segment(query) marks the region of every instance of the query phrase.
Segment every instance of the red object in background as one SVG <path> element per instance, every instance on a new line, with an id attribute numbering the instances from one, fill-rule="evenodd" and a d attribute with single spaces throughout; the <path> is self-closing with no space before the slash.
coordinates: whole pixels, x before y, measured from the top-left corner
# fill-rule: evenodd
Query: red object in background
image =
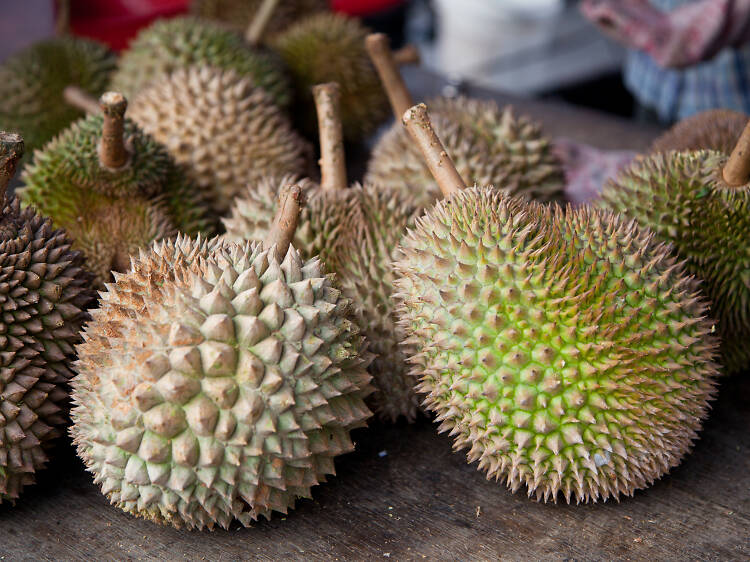
<path id="1" fill-rule="evenodd" d="M 135 36 L 139 29 L 147 25 L 157 18 L 170 17 L 187 12 L 189 0 L 70 0 L 70 22 L 71 30 L 74 34 L 99 40 L 109 45 L 113 49 L 118 51 L 126 48 L 130 40 Z"/>
<path id="2" fill-rule="evenodd" d="M 359 17 L 372 15 L 398 6 L 406 2 L 404 0 L 330 0 L 332 10 L 350 15 Z"/>

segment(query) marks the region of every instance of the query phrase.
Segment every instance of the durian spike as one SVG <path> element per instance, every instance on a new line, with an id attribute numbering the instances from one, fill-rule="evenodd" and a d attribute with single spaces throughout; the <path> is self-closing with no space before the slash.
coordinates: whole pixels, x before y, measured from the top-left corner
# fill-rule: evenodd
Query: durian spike
<path id="1" fill-rule="evenodd" d="M 390 48 L 388 36 L 381 33 L 369 34 L 365 41 L 366 48 L 389 99 L 394 115 L 397 120 L 401 118 L 405 111 L 414 105 L 413 99 L 404 82 Z"/>
<path id="2" fill-rule="evenodd" d="M 403 116 L 403 123 L 422 153 L 429 170 L 439 186 L 444 197 L 448 198 L 452 194 L 465 188 L 466 186 L 444 146 L 432 127 L 427 107 L 423 102 L 408 109 Z"/>
<path id="3" fill-rule="evenodd" d="M 750 179 L 750 120 L 745 127 L 722 172 L 723 178 L 729 186 L 740 186 L 746 184 Z"/>
<path id="4" fill-rule="evenodd" d="M 391 53 L 397 66 L 414 65 L 419 65 L 421 62 L 421 57 L 418 48 L 413 44 L 408 44 Z"/>
<path id="5" fill-rule="evenodd" d="M 95 114 L 100 112 L 99 102 L 87 92 L 78 86 L 70 85 L 63 90 L 63 97 L 66 103 L 73 107 L 90 114 Z"/>
<path id="6" fill-rule="evenodd" d="M 343 137 L 343 130 L 340 115 L 340 87 L 336 82 L 315 85 L 312 89 L 317 112 L 319 131 L 319 138 L 321 157 L 319 161 L 321 173 L 321 189 L 325 191 L 343 189 L 347 188 L 347 176 L 345 160 Z"/>
<path id="7" fill-rule="evenodd" d="M 99 103 L 103 116 L 102 140 L 99 149 L 99 161 L 104 168 L 115 169 L 122 167 L 127 163 L 129 155 L 125 146 L 124 133 L 124 116 L 127 106 L 127 101 L 122 94 L 115 92 L 105 92 L 100 98 Z"/>
<path id="8" fill-rule="evenodd" d="M 271 18 L 275 9 L 278 4 L 279 0 L 264 0 L 259 7 L 251 21 L 245 33 L 245 39 L 250 45 L 257 46 L 261 43 L 262 37 L 267 25 Z"/>
<path id="9" fill-rule="evenodd" d="M 58 37 L 62 37 L 70 34 L 70 0 L 56 0 L 55 32 Z"/>
<path id="10" fill-rule="evenodd" d="M 275 246 L 277 259 L 282 262 L 295 235 L 301 208 L 305 203 L 303 191 L 299 185 L 288 185 L 280 191 L 277 211 L 270 228 L 263 243 L 264 249 L 269 250 Z"/>
<path id="11" fill-rule="evenodd" d="M 24 142 L 21 136 L 15 133 L 0 131 L 0 201 L 4 201 L 7 188 L 16 171 L 17 166 L 21 159 L 24 153 Z"/>

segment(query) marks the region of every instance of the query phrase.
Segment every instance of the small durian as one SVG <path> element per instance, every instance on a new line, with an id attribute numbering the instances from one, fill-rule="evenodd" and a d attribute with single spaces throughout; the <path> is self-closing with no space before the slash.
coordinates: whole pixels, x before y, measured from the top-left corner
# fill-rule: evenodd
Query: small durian
<path id="1" fill-rule="evenodd" d="M 419 219 L 402 243 L 396 265 L 397 310 L 412 368 L 427 408 L 436 413 L 440 428 L 455 437 L 454 449 L 468 449 L 468 459 L 495 480 L 503 480 L 513 492 L 525 485 L 528 495 L 539 500 L 594 501 L 634 494 L 676 466 L 691 447 L 715 393 L 718 368 L 713 359 L 718 346 L 697 281 L 656 237 L 637 223 L 604 210 L 541 205 L 506 196 L 502 190 L 484 187 L 466 188 L 429 123 L 425 105 L 411 108 L 404 118 L 446 197 Z"/>
<path id="2" fill-rule="evenodd" d="M 83 258 L 80 252 L 71 251 L 71 241 L 63 231 L 53 229 L 48 219 L 39 215 L 32 209 L 21 209 L 17 198 L 7 194 L 6 190 L 24 150 L 23 140 L 16 134 L 0 131 L 0 196 L 2 203 L 0 223 L 0 297 L 2 312 L 0 347 L 2 362 L 0 381 L 0 502 L 17 500 L 24 485 L 34 484 L 36 472 L 44 468 L 48 461 L 47 451 L 64 432 L 68 402 L 67 384 L 73 375 L 70 367 L 74 354 L 74 345 L 80 341 L 80 332 L 87 317 L 86 311 L 94 302 L 95 294 L 91 287 L 91 275 L 83 269 Z"/>
<path id="3" fill-rule="evenodd" d="M 92 40 L 72 37 L 59 37 L 38 42 L 10 57 L 0 67 L 0 128 L 15 131 L 23 135 L 28 154 L 42 146 L 83 114 L 79 109 L 66 103 L 62 94 L 67 86 L 76 86 L 96 98 L 104 92 L 116 65 L 116 56 L 104 45 Z"/>
<path id="4" fill-rule="evenodd" d="M 493 101 L 483 101 L 460 97 L 455 99 L 437 98 L 429 101 L 434 126 L 464 181 L 471 184 L 496 186 L 511 195 L 541 202 L 564 201 L 565 178 L 562 164 L 554 153 L 550 142 L 542 133 L 540 125 L 525 117 L 516 118 L 510 108 L 500 110 Z M 391 53 L 387 37 L 382 34 L 372 34 L 366 38 L 366 47 L 390 100 L 397 122 L 383 135 L 374 148 L 368 166 L 364 182 L 387 186 L 409 192 L 423 205 L 431 205 L 440 195 L 440 191 L 424 162 L 421 154 L 412 142 L 400 122 L 401 117 L 413 102 Z"/>
<path id="5" fill-rule="evenodd" d="M 234 71 L 203 66 L 184 68 L 164 76 L 142 91 L 131 103 L 128 116 L 146 132 L 165 145 L 178 164 L 183 165 L 191 178 L 204 190 L 213 194 L 216 210 L 219 215 L 226 213 L 236 195 L 263 177 L 287 174 L 302 174 L 308 169 L 312 148 L 293 129 L 288 118 L 262 89 L 255 86 L 252 80 L 241 76 Z"/>
<path id="6" fill-rule="evenodd" d="M 364 426 L 371 414 L 363 400 L 370 391 L 365 344 L 349 314 L 349 302 L 333 287 L 318 258 L 304 261 L 290 244 L 302 197 L 299 185 L 283 191 L 274 227 L 264 243 L 178 238 L 176 242 L 161 242 L 141 254 L 127 274 L 119 274 L 104 294 L 79 346 L 78 375 L 73 383 L 72 435 L 79 454 L 111 503 L 131 514 L 160 523 L 196 529 L 228 526 L 235 519 L 245 526 L 262 516 L 269 518 L 272 511 L 286 513 L 300 497 L 310 498 L 311 488 L 335 473 L 334 458 L 353 449 L 350 430 Z"/>
<path id="7" fill-rule="evenodd" d="M 680 121 L 656 139 L 651 145 L 650 152 L 659 152 L 697 150 L 714 150 L 728 154 L 732 151 L 748 121 L 748 115 L 743 113 L 726 109 L 712 109 L 697 114 Z"/>
<path id="8" fill-rule="evenodd" d="M 263 88 L 279 107 L 286 108 L 291 101 L 290 84 L 283 65 L 276 55 L 246 43 L 240 35 L 215 23 L 186 16 L 157 21 L 140 31 L 127 50 L 123 52 L 118 63 L 118 68 L 113 77 L 111 89 L 121 92 L 128 97 L 132 97 L 161 76 L 189 66 L 209 66 L 227 70 L 231 69 L 252 81 L 255 86 Z"/>
<path id="9" fill-rule="evenodd" d="M 296 23 L 274 38 L 271 45 L 281 57 L 289 69 L 295 94 L 294 108 L 298 127 L 309 137 L 315 136 L 316 114 L 311 89 L 314 85 L 329 82 L 338 82 L 341 88 L 341 115 L 345 140 L 358 143 L 374 131 L 387 117 L 388 103 L 375 71 L 364 47 L 364 40 L 368 32 L 358 20 L 336 13 L 321 13 L 309 17 Z"/>
<path id="10" fill-rule="evenodd" d="M 702 281 L 702 287 L 712 304 L 711 315 L 718 320 L 717 330 L 721 338 L 722 365 L 728 373 L 740 372 L 750 366 L 750 256 L 748 242 L 750 235 L 750 131 L 746 118 L 746 127 L 731 155 L 711 150 L 658 153 L 637 160 L 616 179 L 607 183 L 602 192 L 601 205 L 637 221 L 642 227 L 651 229 L 661 239 L 672 244 L 680 258 L 686 260 L 686 269 Z"/>
<path id="11" fill-rule="evenodd" d="M 108 280 L 110 269 L 118 270 L 129 262 L 127 258 L 135 245 L 145 245 L 176 230 L 190 235 L 214 230 L 213 215 L 209 200 L 201 189 L 189 179 L 169 155 L 166 149 L 124 116 L 128 104 L 120 93 L 107 92 L 100 98 L 102 114 L 90 115 L 74 124 L 40 150 L 32 164 L 25 169 L 23 177 L 24 186 L 18 191 L 21 201 L 50 217 L 56 226 L 68 229 L 74 239 L 74 248 L 86 251 L 87 258 L 95 268 L 99 287 Z M 95 217 L 113 219 L 111 224 L 98 224 Z M 103 253 L 95 256 L 92 252 L 99 250 Z"/>

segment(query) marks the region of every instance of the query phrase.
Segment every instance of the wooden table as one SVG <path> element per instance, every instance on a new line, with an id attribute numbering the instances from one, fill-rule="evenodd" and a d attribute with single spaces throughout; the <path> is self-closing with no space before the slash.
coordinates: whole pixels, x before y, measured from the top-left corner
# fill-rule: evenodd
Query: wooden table
<path id="1" fill-rule="evenodd" d="M 741 559 L 750 557 L 750 376 L 726 380 L 695 450 L 678 468 L 651 487 L 619 502 L 575 506 L 537 503 L 487 480 L 458 453 L 451 453 L 451 438 L 437 435 L 435 426 L 426 418 L 413 425 L 374 425 L 356 432 L 357 451 L 336 461 L 338 475 L 314 490 L 314 500 L 299 501 L 296 510 L 246 529 L 234 525 L 229 531 L 199 532 L 180 531 L 133 518 L 108 504 L 67 444 L 62 445 L 49 469 L 40 475 L 39 485 L 28 488 L 16 506 L 0 505 L 0 556 L 9 559 L 131 559 L 284 560 L 288 559 L 407 560 L 435 559 L 586 560 L 630 559 L 637 560 Z M 518 109 L 544 120 L 546 131 L 609 148 L 645 148 L 655 131 L 589 112 L 556 105 L 515 101 Z M 418 92 L 438 92 L 440 80 L 425 74 L 418 79 Z"/>

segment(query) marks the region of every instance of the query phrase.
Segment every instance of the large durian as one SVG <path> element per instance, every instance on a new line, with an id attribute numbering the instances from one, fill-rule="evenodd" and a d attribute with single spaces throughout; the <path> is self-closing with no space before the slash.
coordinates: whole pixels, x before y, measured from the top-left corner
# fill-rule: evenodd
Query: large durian
<path id="1" fill-rule="evenodd" d="M 286 513 L 298 497 L 310 497 L 310 488 L 335 473 L 333 458 L 354 449 L 349 430 L 363 426 L 370 413 L 362 400 L 370 390 L 365 346 L 356 326 L 349 318 L 349 303 L 331 283 L 317 257 L 305 262 L 290 244 L 301 192 L 298 186 L 284 193 L 273 232 L 263 246 L 251 241 L 239 245 L 218 239 L 198 241 L 184 238 L 155 245 L 134 261 L 132 270 L 108 286 L 79 347 L 79 374 L 74 382 L 73 437 L 81 457 L 110 501 L 127 512 L 157 522 L 192 528 L 228 527 L 234 518 L 244 525 L 275 510 Z"/>
<path id="2" fill-rule="evenodd" d="M 286 107 L 291 100 L 289 81 L 283 66 L 276 55 L 245 43 L 240 35 L 213 23 L 186 16 L 157 21 L 140 32 L 120 58 L 117 70 L 112 79 L 112 89 L 132 97 L 162 75 L 191 66 L 208 66 L 235 71 L 240 75 L 249 79 L 257 86 L 263 88 L 280 107 Z"/>
<path id="3" fill-rule="evenodd" d="M 511 108 L 500 110 L 494 102 L 459 97 L 455 99 L 437 98 L 429 101 L 434 126 L 459 172 L 466 182 L 481 185 L 493 185 L 512 195 L 541 202 L 560 201 L 564 199 L 565 180 L 562 165 L 552 150 L 551 142 L 542 134 L 540 125 L 525 117 L 515 117 Z M 397 122 L 383 135 L 374 148 L 364 181 L 410 192 L 423 205 L 430 205 L 441 194 L 419 152 L 400 123 L 401 116 L 413 103 L 390 52 L 387 36 L 373 33 L 367 38 L 366 46 L 390 99 Z"/>
<path id="4" fill-rule="evenodd" d="M 165 145 L 177 162 L 183 165 L 191 178 L 203 189 L 212 193 L 217 213 L 225 214 L 236 195 L 266 175 L 303 174 L 309 167 L 310 146 L 293 129 L 288 119 L 261 88 L 255 87 L 251 80 L 241 76 L 234 71 L 208 67 L 188 67 L 164 76 L 140 93 L 132 102 L 128 115 L 146 132 Z"/>
<path id="5" fill-rule="evenodd" d="M 728 372 L 742 371 L 750 365 L 750 254 L 748 247 L 750 228 L 750 130 L 746 129 L 731 157 L 715 151 L 674 152 L 658 153 L 636 161 L 615 180 L 608 183 L 603 190 L 601 205 L 634 219 L 642 226 L 651 229 L 663 240 L 673 244 L 679 256 L 686 261 L 687 270 L 702 281 L 702 287 L 712 303 L 711 313 L 718 321 L 718 331 L 721 336 L 722 364 Z"/>
<path id="6" fill-rule="evenodd" d="M 678 464 L 691 447 L 714 394 L 718 368 L 713 359 L 718 344 L 698 284 L 664 244 L 635 222 L 599 209 L 547 207 L 507 197 L 501 190 L 479 187 L 465 190 L 456 171 L 446 179 L 445 170 L 453 166 L 434 134 L 426 134 L 421 145 L 447 197 L 424 215 L 404 239 L 396 265 L 398 312 L 411 364 L 428 409 L 436 413 L 441 429 L 455 436 L 455 449 L 468 449 L 468 459 L 514 491 L 523 486 L 538 500 L 594 501 L 628 495 L 646 486 Z M 407 120 L 416 137 L 429 127 L 424 106 L 410 110 Z"/>
<path id="7" fill-rule="evenodd" d="M 748 121 L 748 116 L 740 112 L 724 109 L 712 109 L 697 114 L 680 121 L 660 136 L 652 143 L 650 152 L 667 152 L 671 150 L 683 151 L 688 150 L 714 150 L 730 154 Z"/>
<path id="8" fill-rule="evenodd" d="M 0 67 L 0 128 L 22 133 L 28 153 L 42 146 L 84 113 L 77 108 L 64 102 L 63 92 L 67 86 L 76 86 L 93 96 L 99 96 L 105 89 L 116 64 L 116 57 L 106 46 L 92 40 L 70 37 L 61 37 L 38 42 L 10 57 Z"/>
<path id="9" fill-rule="evenodd" d="M 124 116 L 127 103 L 120 94 L 109 92 L 100 98 L 104 114 L 91 115 L 68 128 L 39 151 L 32 165 L 26 168 L 23 175 L 24 187 L 18 191 L 24 205 L 33 205 L 40 212 L 50 217 L 56 226 L 67 228 L 74 238 L 74 247 L 84 251 L 99 286 L 110 278 L 110 270 L 122 270 L 129 262 L 128 257 L 133 249 L 178 231 L 190 234 L 213 231 L 213 214 L 208 200 L 202 190 L 185 176 L 169 155 L 166 149 Z"/>
<path id="10" fill-rule="evenodd" d="M 338 82 L 341 88 L 341 116 L 345 139 L 355 142 L 362 140 L 379 126 L 387 115 L 387 99 L 363 44 L 368 31 L 358 21 L 342 14 L 320 13 L 309 17 L 296 23 L 275 37 L 271 43 L 289 68 L 295 93 L 295 115 L 300 129 L 309 136 L 315 135 L 316 115 L 311 89 L 314 85 L 329 82 Z"/>
<path id="11" fill-rule="evenodd" d="M 66 419 L 65 413 L 68 403 L 67 383 L 73 376 L 70 366 L 74 353 L 73 345 L 80 340 L 80 331 L 87 318 L 85 311 L 94 301 L 90 275 L 82 268 L 83 259 L 80 253 L 71 250 L 71 241 L 62 230 L 53 230 L 49 220 L 28 208 L 21 210 L 18 199 L 6 193 L 7 186 L 23 153 L 23 141 L 19 135 L 0 131 L 0 196 L 3 200 L 0 222 L 0 306 L 2 313 L 0 324 L 0 356 L 2 360 L 0 371 L 0 501 L 15 501 L 24 486 L 34 483 L 36 472 L 44 468 L 48 461 L 47 453 L 56 438 L 62 435 Z"/>

